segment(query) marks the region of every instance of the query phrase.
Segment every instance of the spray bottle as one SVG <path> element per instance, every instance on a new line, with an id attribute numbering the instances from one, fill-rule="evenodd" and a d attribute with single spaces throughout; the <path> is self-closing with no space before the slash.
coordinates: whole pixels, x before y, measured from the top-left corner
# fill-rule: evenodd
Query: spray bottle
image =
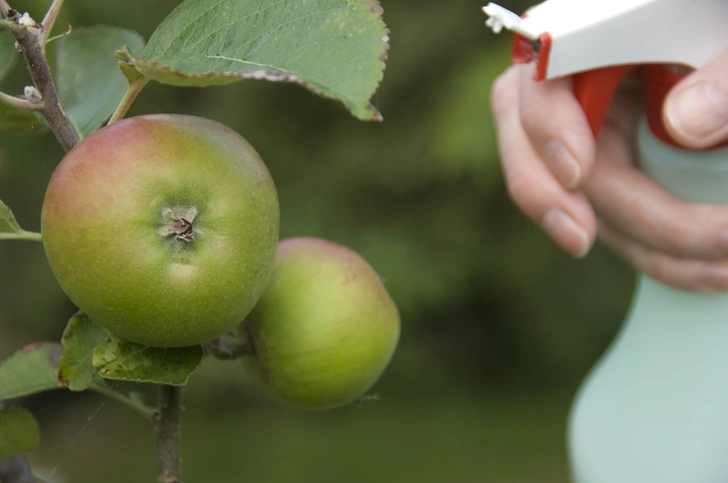
<path id="1" fill-rule="evenodd" d="M 585 380 L 574 401 L 569 420 L 568 447 L 573 480 L 578 483 L 728 483 L 728 294 L 700 294 L 677 290 L 640 273 L 630 312 L 614 341 Z M 639 66 L 645 80 L 645 115 L 636 133 L 640 168 L 669 191 L 686 200 L 699 203 L 728 204 L 728 147 L 693 152 L 679 147 L 666 132 L 660 120 L 663 97 L 681 77 L 663 66 L 677 64 L 699 69 L 728 49 L 728 0 L 548 0 L 528 10 L 522 17 L 492 3 L 482 9 L 490 17 L 486 23 L 497 33 L 504 27 L 515 32 L 513 60 L 520 63 L 536 62 L 535 81 L 573 75 L 574 93 L 584 110 L 593 133 L 597 134 L 619 81 L 625 73 Z"/>

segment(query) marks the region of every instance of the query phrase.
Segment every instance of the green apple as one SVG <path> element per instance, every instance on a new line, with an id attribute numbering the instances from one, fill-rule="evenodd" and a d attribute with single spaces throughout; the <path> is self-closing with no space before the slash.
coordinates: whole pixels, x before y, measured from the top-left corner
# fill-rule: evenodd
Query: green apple
<path id="1" fill-rule="evenodd" d="M 66 155 L 53 174 L 45 195 L 41 219 L 42 240 L 52 271 L 69 298 L 94 321 L 121 338 L 149 346 L 176 347 L 202 343 L 222 335 L 241 322 L 257 302 L 269 280 L 274 264 L 279 228 L 279 209 L 276 189 L 267 168 L 252 146 L 234 131 L 212 120 L 182 115 L 148 115 L 126 119 L 105 127 L 83 140 Z"/>
<path id="2" fill-rule="evenodd" d="M 280 241 L 271 281 L 254 309 L 240 327 L 255 351 L 241 358 L 242 362 L 254 380 L 273 397 L 295 407 L 307 409 L 328 409 L 350 403 L 365 394 L 378 379 L 388 364 L 396 348 L 400 331 L 400 320 L 398 311 L 378 275 L 362 257 L 348 248 L 325 240 L 313 238 L 293 238 Z"/>

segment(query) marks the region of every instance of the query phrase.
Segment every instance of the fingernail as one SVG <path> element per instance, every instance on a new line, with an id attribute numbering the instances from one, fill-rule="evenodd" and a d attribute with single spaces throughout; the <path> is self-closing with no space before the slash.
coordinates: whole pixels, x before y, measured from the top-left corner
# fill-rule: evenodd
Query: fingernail
<path id="1" fill-rule="evenodd" d="M 581 177 L 581 170 L 580 166 L 567 147 L 560 140 L 550 140 L 544 147 L 543 154 L 557 176 L 566 187 L 572 189 L 576 188 L 579 184 Z"/>
<path id="2" fill-rule="evenodd" d="M 675 129 L 682 133 L 687 137 L 697 140 L 705 140 L 719 130 L 728 128 L 728 97 L 722 89 L 709 80 L 703 80 L 685 89 L 669 100 L 666 109 L 668 119 Z"/>
<path id="3" fill-rule="evenodd" d="M 552 209 L 545 214 L 542 219 L 542 225 L 546 232 L 562 246 L 566 247 L 569 252 L 577 258 L 582 258 L 589 252 L 589 239 L 586 231 L 568 215 L 560 209 Z"/>

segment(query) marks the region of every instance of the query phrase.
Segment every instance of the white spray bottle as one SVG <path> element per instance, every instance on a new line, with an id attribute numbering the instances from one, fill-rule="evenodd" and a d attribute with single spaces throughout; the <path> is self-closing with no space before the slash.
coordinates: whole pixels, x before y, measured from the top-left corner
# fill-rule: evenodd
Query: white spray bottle
<path id="1" fill-rule="evenodd" d="M 580 388 L 571 411 L 568 432 L 568 447 L 573 480 L 579 483 L 728 483 L 728 294 L 708 295 L 676 290 L 640 274 L 630 312 L 617 337 Z M 593 132 L 597 134 L 621 75 L 639 65 L 645 73 L 646 113 L 637 133 L 640 168 L 676 196 L 693 202 L 728 204 L 728 147 L 694 152 L 679 148 L 665 131 L 660 118 L 663 97 L 680 77 L 661 66 L 669 63 L 699 68 L 728 50 L 728 0 L 547 0 L 518 16 L 492 3 L 482 9 L 490 16 L 487 23 L 496 33 L 504 27 L 515 32 L 513 60 L 520 63 L 537 62 L 536 81 L 573 75 L 575 94 L 586 114 Z"/>

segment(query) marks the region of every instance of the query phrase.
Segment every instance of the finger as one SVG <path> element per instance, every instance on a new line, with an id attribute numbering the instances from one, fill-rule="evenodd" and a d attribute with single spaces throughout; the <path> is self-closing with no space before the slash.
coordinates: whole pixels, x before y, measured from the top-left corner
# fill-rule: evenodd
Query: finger
<path id="1" fill-rule="evenodd" d="M 533 81 L 532 76 L 533 66 L 523 66 L 524 71 L 520 77 L 520 115 L 523 128 L 536 150 L 563 185 L 570 189 L 576 189 L 589 174 L 593 164 L 594 140 L 585 115 L 573 94 L 571 81 L 569 77 L 540 82 Z"/>
<path id="2" fill-rule="evenodd" d="M 518 69 L 510 68 L 495 83 L 492 94 L 492 108 L 496 122 L 502 163 L 509 192 L 516 205 L 530 218 L 539 225 L 566 251 L 576 257 L 586 256 L 596 237 L 596 218 L 584 194 L 569 191 L 557 180 L 531 145 L 520 123 L 518 108 Z"/>
<path id="3" fill-rule="evenodd" d="M 618 142 L 617 137 L 621 136 L 613 124 L 606 123 L 598 140 L 597 161 L 592 175 L 584 187 L 584 191 L 601 219 L 605 220 L 623 233 L 628 233 L 640 244 L 675 256 L 691 258 L 716 258 L 728 256 L 728 207 L 713 205 L 688 203 L 670 194 L 644 174 L 634 168 L 629 162 L 631 154 L 629 147 L 624 141 Z"/>
<path id="4" fill-rule="evenodd" d="M 663 119 L 667 131 L 677 142 L 687 147 L 697 149 L 710 147 L 721 142 L 728 140 L 728 51 L 708 65 L 690 74 L 673 88 L 666 98 L 663 113 Z"/>
<path id="5" fill-rule="evenodd" d="M 622 257 L 631 265 L 640 271 L 661 282 L 679 289 L 710 293 L 725 292 L 728 288 L 728 260 L 706 260 L 690 258 L 683 258 L 663 252 L 637 242 L 633 237 L 625 235 L 620 231 L 607 223 L 600 222 L 598 226 L 599 237 L 600 241 L 609 247 Z"/>

